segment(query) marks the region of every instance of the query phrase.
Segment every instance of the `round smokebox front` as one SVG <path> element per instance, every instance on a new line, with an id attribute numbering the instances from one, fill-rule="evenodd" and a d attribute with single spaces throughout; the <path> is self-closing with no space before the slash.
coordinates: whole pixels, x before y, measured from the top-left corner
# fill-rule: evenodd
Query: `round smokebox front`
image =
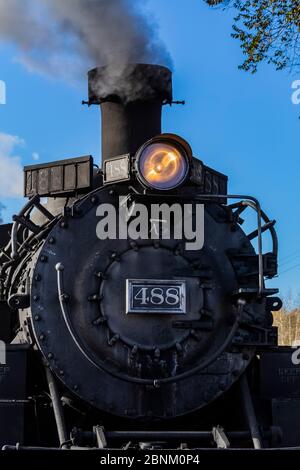
<path id="1" fill-rule="evenodd" d="M 60 379 L 77 395 L 98 408 L 118 415 L 136 418 L 142 416 L 167 418 L 187 413 L 204 405 L 227 389 L 247 364 L 239 354 L 224 353 L 210 364 L 209 370 L 194 371 L 198 365 L 208 360 L 223 343 L 232 328 L 226 314 L 226 296 L 235 281 L 225 253 L 219 253 L 217 263 L 215 258 L 216 246 L 220 241 L 212 219 L 206 214 L 206 236 L 210 243 L 198 252 L 185 250 L 185 243 L 179 245 L 177 240 L 100 240 L 97 235 L 97 204 L 104 203 L 118 207 L 118 199 L 108 190 L 100 190 L 97 194 L 78 205 L 68 218 L 54 227 L 37 256 L 36 266 L 32 274 L 32 319 L 35 336 L 41 350 Z M 208 283 L 207 274 L 200 266 L 210 266 L 210 279 Z M 233 379 L 232 370 L 238 371 Z M 225 275 L 224 265 L 228 268 Z"/>

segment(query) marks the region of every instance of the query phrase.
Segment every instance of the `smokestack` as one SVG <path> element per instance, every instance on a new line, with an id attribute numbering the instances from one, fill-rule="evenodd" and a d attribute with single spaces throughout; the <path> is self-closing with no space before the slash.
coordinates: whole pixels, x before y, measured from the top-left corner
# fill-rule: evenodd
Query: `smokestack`
<path id="1" fill-rule="evenodd" d="M 131 64 L 124 66 L 111 66 L 95 68 L 89 72 L 89 103 L 101 105 L 102 127 L 102 163 L 106 160 L 124 154 L 136 152 L 141 145 L 151 138 L 161 133 L 161 117 L 163 104 L 172 102 L 172 72 L 167 68 L 159 65 L 139 64 Z"/>

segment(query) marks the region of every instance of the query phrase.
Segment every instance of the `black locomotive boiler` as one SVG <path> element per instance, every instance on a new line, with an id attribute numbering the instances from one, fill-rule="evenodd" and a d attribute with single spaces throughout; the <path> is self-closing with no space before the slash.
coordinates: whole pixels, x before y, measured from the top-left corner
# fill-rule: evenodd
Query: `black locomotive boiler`
<path id="1" fill-rule="evenodd" d="M 265 280 L 277 275 L 277 239 L 273 220 L 269 219 L 253 196 L 228 194 L 226 176 L 210 168 L 194 156 L 188 143 L 179 136 L 161 133 L 161 106 L 173 103 L 171 72 L 163 66 L 139 64 L 124 67 L 118 81 L 108 66 L 89 71 L 89 105 L 100 105 L 102 114 L 102 168 L 95 166 L 92 157 L 87 156 L 24 167 L 24 189 L 28 202 L 11 223 L 0 226 L 0 318 L 2 345 L 0 388 L 0 442 L 3 449 L 42 448 L 133 448 L 275 447 L 300 445 L 300 433 L 295 429 L 300 412 L 299 400 L 300 386 L 297 366 L 292 363 L 292 349 L 277 347 L 277 330 L 272 325 L 272 312 L 282 306 L 275 289 L 266 287 Z M 191 233 L 201 238 L 198 230 L 203 229 L 202 245 L 197 247 L 175 221 L 175 212 L 187 209 Z M 245 214 L 251 211 L 255 213 L 256 229 L 247 235 L 241 228 Z M 263 252 L 263 235 L 268 232 L 272 249 Z M 111 209 L 110 220 L 117 236 L 111 236 L 108 213 Z M 160 210 L 156 218 L 151 211 L 154 206 Z M 168 221 L 170 229 L 166 237 L 165 225 Z"/>

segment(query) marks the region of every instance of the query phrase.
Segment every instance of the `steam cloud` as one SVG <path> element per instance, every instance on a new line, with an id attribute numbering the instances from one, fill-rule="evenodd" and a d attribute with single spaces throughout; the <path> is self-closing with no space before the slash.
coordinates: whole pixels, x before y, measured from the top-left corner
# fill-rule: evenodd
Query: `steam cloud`
<path id="1" fill-rule="evenodd" d="M 90 67 L 112 64 L 139 63 L 155 63 L 171 66 L 171 59 L 163 44 L 159 39 L 156 25 L 145 14 L 142 9 L 145 5 L 145 0 L 0 0 L 0 40 L 15 44 L 21 53 L 19 60 L 30 70 L 56 77 L 75 80 L 82 78 Z"/>

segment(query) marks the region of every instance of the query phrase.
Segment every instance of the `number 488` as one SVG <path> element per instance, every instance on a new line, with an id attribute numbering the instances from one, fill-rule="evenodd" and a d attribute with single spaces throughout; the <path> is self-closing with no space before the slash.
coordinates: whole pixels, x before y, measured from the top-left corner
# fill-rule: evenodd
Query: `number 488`
<path id="1" fill-rule="evenodd" d="M 174 306 L 180 302 L 179 294 L 179 290 L 175 287 L 171 287 L 167 289 L 163 289 L 158 287 L 151 288 L 147 287 L 142 287 L 144 288 L 139 289 L 134 298 L 135 300 L 139 301 L 141 305 L 145 305 L 149 304 L 156 305 L 161 305 L 165 303 Z"/>

